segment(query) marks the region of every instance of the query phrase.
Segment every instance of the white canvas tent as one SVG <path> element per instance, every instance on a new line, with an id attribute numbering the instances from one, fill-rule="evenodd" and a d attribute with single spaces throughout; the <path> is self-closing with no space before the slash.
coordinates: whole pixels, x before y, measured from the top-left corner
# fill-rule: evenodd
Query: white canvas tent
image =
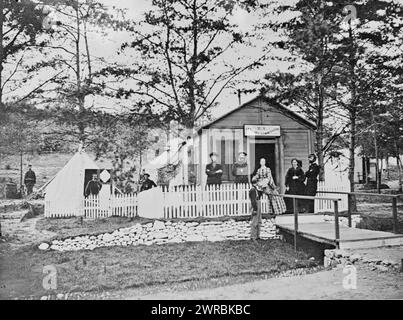
<path id="1" fill-rule="evenodd" d="M 70 216 L 76 216 L 82 214 L 83 199 L 85 172 L 85 170 L 90 169 L 96 170 L 101 168 L 83 151 L 79 151 L 69 161 L 46 186 L 45 191 L 45 217 Z"/>

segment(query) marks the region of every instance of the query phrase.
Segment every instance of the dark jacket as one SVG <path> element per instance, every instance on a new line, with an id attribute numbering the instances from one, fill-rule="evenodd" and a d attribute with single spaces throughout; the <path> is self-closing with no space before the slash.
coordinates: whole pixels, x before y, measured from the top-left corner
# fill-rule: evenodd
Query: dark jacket
<path id="1" fill-rule="evenodd" d="M 102 187 L 102 183 L 98 181 L 90 180 L 87 185 L 85 189 L 85 195 L 86 197 L 90 195 L 98 195 Z"/>
<path id="2" fill-rule="evenodd" d="M 153 180 L 149 179 L 148 179 L 144 181 L 141 186 L 140 191 L 140 192 L 148 190 L 154 187 L 158 187 L 157 186 Z"/>
<path id="3" fill-rule="evenodd" d="M 221 184 L 221 179 L 223 172 L 216 172 L 220 170 L 222 171 L 222 167 L 220 164 L 216 164 L 214 167 L 212 163 L 211 163 L 207 165 L 206 164 L 206 169 L 205 171 L 207 175 L 207 184 Z"/>
<path id="4" fill-rule="evenodd" d="M 247 162 L 242 163 L 236 162 L 232 167 L 232 174 L 235 178 L 235 183 L 248 183 L 248 167 Z"/>
<path id="5" fill-rule="evenodd" d="M 300 167 L 294 168 L 292 167 L 288 169 L 285 179 L 285 186 L 289 188 L 288 193 L 290 194 L 301 195 L 305 194 L 305 184 L 304 186 L 305 176 L 303 171 Z M 293 179 L 293 175 L 298 177 L 298 179 Z"/>
<path id="6" fill-rule="evenodd" d="M 26 172 L 24 179 L 24 184 L 35 184 L 36 182 L 36 176 L 34 171 L 30 170 Z"/>
<path id="7" fill-rule="evenodd" d="M 306 183 L 306 194 L 308 195 L 315 196 L 316 194 L 317 189 L 318 177 L 320 170 L 320 166 L 315 163 L 311 163 L 308 170 L 305 174 L 307 182 Z"/>
<path id="8" fill-rule="evenodd" d="M 249 196 L 251 203 L 253 211 L 257 211 L 258 209 L 258 205 L 257 201 L 260 200 L 261 194 L 261 192 L 256 189 L 258 188 L 252 187 L 249 191 Z"/>

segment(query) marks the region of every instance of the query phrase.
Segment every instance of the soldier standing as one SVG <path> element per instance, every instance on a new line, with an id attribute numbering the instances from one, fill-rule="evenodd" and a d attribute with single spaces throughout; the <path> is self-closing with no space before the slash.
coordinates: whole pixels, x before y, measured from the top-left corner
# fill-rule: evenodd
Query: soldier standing
<path id="1" fill-rule="evenodd" d="M 25 185 L 27 190 L 27 195 L 29 195 L 33 192 L 33 188 L 36 183 L 36 177 L 35 173 L 32 169 L 32 165 L 30 163 L 28 166 L 28 171 L 25 173 L 24 182 Z"/>

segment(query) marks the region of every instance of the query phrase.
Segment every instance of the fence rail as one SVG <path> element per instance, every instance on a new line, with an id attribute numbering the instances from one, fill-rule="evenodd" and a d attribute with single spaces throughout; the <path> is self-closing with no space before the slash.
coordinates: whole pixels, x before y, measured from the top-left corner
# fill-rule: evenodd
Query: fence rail
<path id="1" fill-rule="evenodd" d="M 104 197 L 92 196 L 71 202 L 80 204 L 76 206 L 64 206 L 53 203 L 45 199 L 45 217 L 65 217 L 80 216 L 93 219 L 117 216 L 133 217 L 137 215 L 158 218 L 185 218 L 208 217 L 237 216 L 250 215 L 249 184 L 224 184 L 220 186 L 212 185 L 203 187 L 197 186 L 159 187 L 145 192 L 150 192 L 149 196 L 133 194 L 114 194 Z M 315 212 L 334 211 L 333 202 L 315 199 Z M 272 210 L 268 196 L 263 194 L 261 204 L 262 213 L 271 214 Z M 348 210 L 347 195 L 340 195 L 336 198 L 342 198 L 339 204 L 339 210 Z M 345 185 L 326 189 L 336 193 L 346 191 Z M 324 183 L 319 183 L 317 196 L 322 196 L 325 187 Z M 151 216 L 148 211 L 153 211 Z M 150 193 L 154 192 L 155 196 Z"/>

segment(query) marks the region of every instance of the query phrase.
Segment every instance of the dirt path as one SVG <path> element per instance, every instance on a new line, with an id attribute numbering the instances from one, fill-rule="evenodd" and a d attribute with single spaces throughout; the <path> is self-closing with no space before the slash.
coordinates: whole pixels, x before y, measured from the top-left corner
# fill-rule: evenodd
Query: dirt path
<path id="1" fill-rule="evenodd" d="M 378 271 L 371 271 L 366 265 L 357 265 L 357 289 L 346 290 L 343 286 L 343 280 L 346 275 L 341 268 L 295 277 L 275 278 L 236 285 L 227 286 L 211 289 L 205 289 L 196 291 L 176 292 L 164 292 L 141 296 L 132 295 L 130 291 L 122 292 L 120 296 L 121 299 L 143 299 L 158 300 L 177 299 L 184 300 L 188 299 L 205 300 L 226 299 L 242 300 L 255 299 L 259 300 L 264 299 L 337 299 L 403 299 L 403 273 L 395 272 L 388 272 L 382 273 Z"/>

